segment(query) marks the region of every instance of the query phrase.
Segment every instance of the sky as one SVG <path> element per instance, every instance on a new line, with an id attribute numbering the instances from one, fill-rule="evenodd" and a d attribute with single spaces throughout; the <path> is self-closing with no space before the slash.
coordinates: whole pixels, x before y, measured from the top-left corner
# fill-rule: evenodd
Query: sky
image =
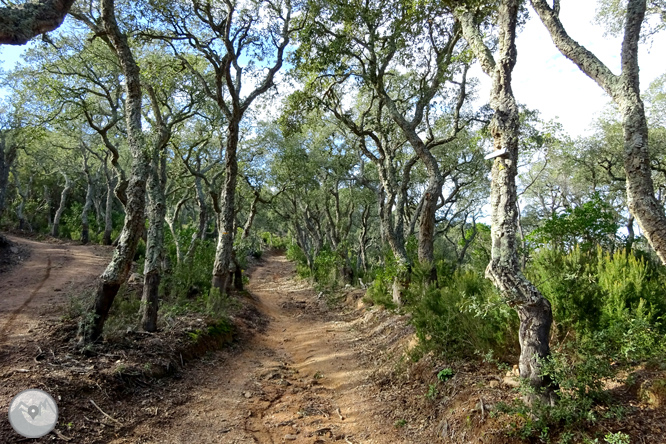
<path id="1" fill-rule="evenodd" d="M 541 112 L 542 118 L 549 120 L 557 118 L 570 136 L 582 136 L 591 133 L 593 123 L 610 103 L 610 99 L 603 90 L 558 51 L 536 13 L 530 10 L 530 19 L 516 39 L 518 55 L 512 84 L 517 101 Z M 621 39 L 604 35 L 604 28 L 593 23 L 597 0 L 562 0 L 560 18 L 570 36 L 596 55 L 613 73 L 620 74 L 620 61 Z M 663 56 L 666 52 L 666 35 L 660 32 L 651 44 L 645 43 L 640 44 L 639 58 L 641 89 L 645 90 L 654 79 L 666 71 L 666 67 L 663 63 Z M 489 97 L 490 82 L 485 80 L 480 97 Z M 474 74 L 481 79 L 481 69 L 477 67 Z"/>
<path id="2" fill-rule="evenodd" d="M 514 70 L 513 87 L 517 101 L 532 109 L 539 110 L 543 119 L 560 121 L 566 133 L 572 136 L 583 136 L 592 132 L 593 124 L 610 102 L 609 98 L 601 88 L 584 74 L 571 62 L 559 53 L 536 14 L 530 10 L 530 18 L 517 39 L 518 60 Z M 615 73 L 619 75 L 621 39 L 604 35 L 604 29 L 594 23 L 596 0 L 562 0 L 560 18 L 570 36 L 588 48 Z M 646 89 L 652 80 L 666 71 L 659 55 L 666 54 L 666 37 L 663 33 L 656 36 L 650 44 L 642 43 L 640 47 L 639 62 L 641 73 L 641 89 Z M 0 52 L 1 67 L 6 70 L 16 63 L 25 47 L 1 45 Z M 490 80 L 476 64 L 469 73 L 479 79 L 478 101 L 481 105 L 489 99 Z"/>

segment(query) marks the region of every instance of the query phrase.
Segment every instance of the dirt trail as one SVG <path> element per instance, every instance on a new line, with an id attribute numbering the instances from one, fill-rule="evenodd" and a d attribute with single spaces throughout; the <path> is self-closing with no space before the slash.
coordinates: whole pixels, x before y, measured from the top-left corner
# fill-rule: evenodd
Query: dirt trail
<path id="1" fill-rule="evenodd" d="M 26 339 L 41 320 L 62 315 L 62 308 L 66 295 L 76 287 L 92 282 L 103 271 L 109 260 L 110 252 L 109 247 L 62 244 L 49 244 L 11 236 L 7 236 L 13 243 L 30 252 L 28 259 L 7 272 L 0 274 L 0 345 L 21 343 Z"/>
<path id="2" fill-rule="evenodd" d="M 170 386 L 173 393 L 183 393 L 182 402 L 155 401 L 155 419 L 141 423 L 130 435 L 119 439 L 113 443 L 281 443 L 286 442 L 314 444 L 330 442 L 392 444 L 406 442 L 380 417 L 380 404 L 371 393 L 369 378 L 371 369 L 359 361 L 360 338 L 355 333 L 355 321 L 348 321 L 331 313 L 308 285 L 295 279 L 293 266 L 282 256 L 270 256 L 251 272 L 249 290 L 258 310 L 270 318 L 266 331 L 255 335 L 236 350 L 224 350 L 195 365 L 181 381 L 176 381 Z"/>

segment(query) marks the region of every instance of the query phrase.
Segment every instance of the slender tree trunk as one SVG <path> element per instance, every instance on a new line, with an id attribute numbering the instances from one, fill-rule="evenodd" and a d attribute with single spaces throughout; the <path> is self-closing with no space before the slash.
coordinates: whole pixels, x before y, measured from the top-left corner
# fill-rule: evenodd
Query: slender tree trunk
<path id="1" fill-rule="evenodd" d="M 247 219 L 243 227 L 243 232 L 241 236 L 241 240 L 244 240 L 248 238 L 250 233 L 251 228 L 257 212 L 258 207 L 258 203 L 260 199 L 259 193 L 257 192 L 251 203 Z"/>
<path id="2" fill-rule="evenodd" d="M 192 258 L 196 249 L 200 243 L 206 239 L 206 230 L 208 219 L 208 211 L 206 203 L 206 198 L 203 189 L 202 179 L 196 175 L 195 180 L 196 197 L 198 209 L 198 223 L 197 230 L 192 235 L 191 241 L 183 260 L 187 262 Z"/>
<path id="3" fill-rule="evenodd" d="M 73 186 L 73 184 L 67 174 L 63 172 L 61 172 L 65 179 L 65 185 L 62 191 L 61 196 L 60 203 L 54 217 L 53 224 L 51 232 L 51 236 L 55 237 L 59 237 L 59 227 L 61 218 L 63 213 L 66 208 L 68 194 Z"/>
<path id="4" fill-rule="evenodd" d="M 496 62 L 487 48 L 470 12 L 462 10 L 456 11 L 463 27 L 464 36 L 480 61 L 483 69 L 493 80 L 490 103 L 494 113 L 490 126 L 494 150 L 506 150 L 506 154 L 497 157 L 493 160 L 490 204 L 491 208 L 491 233 L 492 247 L 491 260 L 486 269 L 486 277 L 492 281 L 508 304 L 518 312 L 520 323 L 519 339 L 521 348 L 519 364 L 520 376 L 528 381 L 535 393 L 527 396 L 527 401 L 532 402 L 537 399 L 550 403 L 554 402 L 555 396 L 550 378 L 541 375 L 542 360 L 550 355 L 549 338 L 552 316 L 550 303 L 540 293 L 535 286 L 521 274 L 517 253 L 517 220 L 518 216 L 516 180 L 518 160 L 519 134 L 519 113 L 511 85 L 511 77 L 517 56 L 515 37 L 520 0 L 503 0 L 498 10 L 499 32 L 499 54 Z"/>
<path id="5" fill-rule="evenodd" d="M 8 147 L 6 142 L 7 138 L 4 132 L 0 132 L 0 221 L 2 218 L 6 203 L 7 190 L 9 181 L 9 174 L 12 166 L 17 156 L 17 146 L 11 142 Z"/>
<path id="6" fill-rule="evenodd" d="M 87 189 L 85 201 L 83 208 L 82 207 L 81 220 L 82 224 L 81 241 L 83 244 L 87 244 L 90 240 L 89 225 L 89 219 L 88 214 L 93 205 L 94 189 L 93 181 L 87 166 L 85 163 L 84 168 L 84 172 L 86 177 L 87 183 Z"/>
<path id="7" fill-rule="evenodd" d="M 630 253 L 633 247 L 634 239 L 635 239 L 634 224 L 634 218 L 631 214 L 628 219 L 626 227 L 628 233 L 625 245 L 626 253 Z"/>
<path id="8" fill-rule="evenodd" d="M 231 282 L 231 272 L 230 268 L 233 248 L 235 208 L 235 196 L 238 172 L 237 155 L 237 149 L 239 138 L 239 127 L 240 115 L 230 122 L 228 127 L 225 174 L 222 196 L 221 212 L 218 216 L 218 225 L 219 229 L 212 283 L 213 288 L 219 289 L 221 293 L 227 293 Z"/>
<path id="9" fill-rule="evenodd" d="M 624 162 L 626 177 L 628 207 L 648 241 L 659 257 L 666 266 L 666 215 L 663 207 L 655 196 L 648 141 L 648 130 L 643 103 L 640 96 L 638 50 L 641 28 L 646 14 L 646 0 L 628 0 L 626 6 L 624 35 L 621 53 L 621 75 L 617 76 L 592 53 L 569 36 L 559 19 L 559 0 L 551 8 L 545 0 L 531 0 L 532 6 L 549 32 L 554 43 L 558 49 L 609 94 L 621 111 L 624 136 Z"/>
<path id="10" fill-rule="evenodd" d="M 434 241 L 436 218 L 437 204 L 442 191 L 443 181 L 441 174 L 435 174 L 429 171 L 429 177 L 428 186 L 424 195 L 419 227 L 418 253 L 419 261 L 423 264 L 429 264 L 430 268 L 429 279 L 430 282 L 435 282 L 437 278 L 437 272 L 434 263 Z"/>
<path id="11" fill-rule="evenodd" d="M 149 212 L 149 228 L 147 238 L 144 268 L 144 283 L 142 301 L 142 326 L 145 331 L 152 332 L 157 331 L 157 322 L 159 291 L 161 276 L 160 264 L 163 250 L 164 230 L 164 220 L 166 212 L 166 199 L 164 191 L 166 183 L 166 157 L 162 155 L 161 150 L 154 150 L 152 162 L 152 166 L 148 182 L 148 193 L 150 201 Z"/>
<path id="12" fill-rule="evenodd" d="M 112 304 L 121 285 L 125 282 L 130 271 L 138 243 L 143 233 L 145 217 L 145 203 L 146 181 L 149 171 L 150 158 L 145 149 L 141 123 L 142 93 L 139 68 L 135 61 L 125 35 L 121 33 L 116 21 L 113 0 L 101 0 L 101 21 L 120 63 L 125 79 L 126 96 L 125 101 L 128 143 L 132 157 L 131 173 L 127 187 L 127 203 L 125 207 L 126 214 L 123 228 L 111 261 L 102 275 L 100 284 L 97 290 L 93 310 L 94 318 L 90 325 L 86 326 L 84 338 L 87 342 L 99 339 Z"/>
<path id="13" fill-rule="evenodd" d="M 52 204 L 50 190 L 47 185 L 44 185 L 43 189 L 44 191 L 44 195 L 45 209 L 47 217 L 47 226 L 48 226 L 50 230 L 52 226 L 51 207 L 51 202 Z"/>
<path id="14" fill-rule="evenodd" d="M 17 174 L 15 170 L 14 175 L 15 186 L 20 197 L 20 201 L 17 210 L 17 215 L 19 223 L 19 229 L 24 230 L 33 231 L 28 221 L 26 220 L 24 212 L 25 204 L 27 202 L 28 196 L 27 190 L 22 188 L 18 174 Z M 33 179 L 31 178 L 29 182 Z"/>
<path id="15" fill-rule="evenodd" d="M 107 176 L 107 188 L 105 206 L 105 220 L 103 240 L 104 245 L 111 245 L 112 243 L 113 220 L 112 216 L 113 216 L 114 190 L 117 180 L 115 176 L 111 177 Z"/>

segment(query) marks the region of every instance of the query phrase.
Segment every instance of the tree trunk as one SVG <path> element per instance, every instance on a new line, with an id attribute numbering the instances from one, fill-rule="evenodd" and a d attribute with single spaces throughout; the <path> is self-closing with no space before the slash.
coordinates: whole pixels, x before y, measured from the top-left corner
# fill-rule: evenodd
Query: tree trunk
<path id="1" fill-rule="evenodd" d="M 44 193 L 45 211 L 46 211 L 47 219 L 47 226 L 48 226 L 50 230 L 52 226 L 51 209 L 51 195 L 50 190 L 47 185 L 43 186 Z M 17 181 L 17 185 L 18 187 L 18 183 Z"/>
<path id="2" fill-rule="evenodd" d="M 74 0 L 42 0 L 36 3 L 28 3 L 17 6 L 0 8 L 0 44 L 23 45 L 36 36 L 54 30 L 60 26 L 74 2 Z"/>
<path id="3" fill-rule="evenodd" d="M 609 94 L 620 110 L 623 118 L 624 144 L 624 162 L 626 178 L 628 207 L 648 241 L 659 257 L 666 266 L 666 215 L 663 207 L 655 196 L 648 141 L 648 129 L 642 100 L 640 95 L 638 55 L 638 47 L 640 32 L 646 11 L 646 0 L 628 0 L 626 9 L 624 35 L 621 53 L 621 76 L 616 76 L 595 55 L 572 39 L 567 33 L 559 19 L 559 0 L 552 9 L 545 0 L 531 0 L 532 5 L 550 34 L 554 43 L 563 55 L 567 57 Z"/>
<path id="4" fill-rule="evenodd" d="M 111 245 L 112 241 L 113 221 L 112 215 L 113 216 L 114 190 L 116 183 L 117 179 L 115 177 L 111 178 L 107 176 L 107 189 L 105 207 L 105 226 L 104 230 L 103 241 L 104 245 Z"/>
<path id="5" fill-rule="evenodd" d="M 88 215 L 90 210 L 93 205 L 94 188 L 92 179 L 86 164 L 85 169 L 85 173 L 87 181 L 87 190 L 86 194 L 85 203 L 82 210 L 81 217 L 82 227 L 81 238 L 81 243 L 86 244 L 90 241 L 89 228 L 89 219 Z"/>
<path id="6" fill-rule="evenodd" d="M 125 207 L 125 216 L 124 225 L 111 261 L 101 276 L 101 282 L 97 290 L 93 310 L 93 320 L 85 329 L 84 338 L 87 342 L 100 339 L 111 306 L 120 287 L 126 280 L 129 273 L 138 243 L 143 233 L 145 217 L 145 203 L 146 181 L 149 171 L 150 158 L 145 149 L 141 124 L 142 94 L 139 68 L 135 61 L 125 35 L 121 33 L 116 21 L 113 0 L 101 0 L 101 19 L 105 30 L 120 63 L 125 79 L 125 101 L 128 141 L 128 145 L 132 156 L 132 163 L 129 181 L 127 187 L 127 203 Z"/>
<path id="7" fill-rule="evenodd" d="M 151 172 L 148 181 L 148 195 L 150 200 L 149 213 L 149 228 L 147 238 L 144 268 L 144 283 L 142 299 L 142 327 L 145 331 L 152 332 L 157 331 L 157 323 L 159 288 L 161 277 L 160 263 L 162 255 L 164 235 L 164 219 L 166 212 L 166 199 L 164 191 L 166 183 L 166 156 L 162 155 L 161 150 L 156 149 L 153 155 Z"/>
<path id="8" fill-rule="evenodd" d="M 628 219 L 626 227 L 628 233 L 625 245 L 625 247 L 627 254 L 631 252 L 633 245 L 635 237 L 634 226 L 634 218 L 631 214 Z"/>
<path id="9" fill-rule="evenodd" d="M 526 401 L 530 403 L 537 399 L 553 404 L 555 397 L 552 382 L 548 377 L 541 376 L 541 360 L 549 356 L 549 338 L 552 316 L 550 303 L 540 293 L 535 286 L 521 274 L 517 252 L 517 219 L 518 215 L 516 182 L 519 140 L 519 112 L 511 87 L 511 77 L 517 56 L 515 40 L 519 0 L 503 0 L 498 11 L 499 29 L 499 56 L 496 63 L 485 44 L 471 13 L 460 9 L 456 11 L 463 27 L 464 36 L 487 74 L 493 78 L 490 101 L 494 113 L 490 126 L 495 151 L 506 150 L 506 154 L 497 157 L 493 160 L 490 204 L 491 208 L 491 235 L 492 247 L 491 260 L 486 269 L 486 275 L 496 286 L 507 303 L 517 311 L 520 319 L 520 332 L 519 337 L 521 352 L 519 364 L 520 376 L 528 381 L 534 392 L 527 395 Z"/>
<path id="10" fill-rule="evenodd" d="M 437 279 L 437 271 L 434 262 L 434 241 L 436 218 L 437 204 L 442 191 L 443 181 L 440 174 L 435 175 L 433 172 L 429 171 L 429 182 L 423 200 L 421 212 L 419 228 L 418 251 L 419 261 L 423 264 L 428 264 L 430 271 L 428 276 L 429 282 L 435 282 Z"/>
<path id="11" fill-rule="evenodd" d="M 229 123 L 226 148 L 225 175 L 221 199 L 221 212 L 218 216 L 218 222 L 219 232 L 213 271 L 212 286 L 220 290 L 220 293 L 227 293 L 231 282 L 231 272 L 230 267 L 233 248 L 235 208 L 235 196 L 238 172 L 237 155 L 237 149 L 239 137 L 239 124 L 241 116 L 238 116 Z"/>
<path id="12" fill-rule="evenodd" d="M 14 176 L 15 185 L 20 198 L 20 202 L 17 209 L 17 215 L 19 223 L 19 229 L 32 231 L 31 227 L 28 221 L 26 220 L 24 212 L 25 205 L 26 201 L 27 203 L 28 195 L 27 191 L 23 190 L 21 186 L 18 174 L 15 171 Z M 29 182 L 33 180 L 31 178 Z"/>
<path id="13" fill-rule="evenodd" d="M 59 237 L 59 226 L 62 215 L 66 207 L 68 194 L 73 186 L 73 184 L 67 174 L 63 172 L 61 172 L 65 179 L 65 185 L 62 191 L 61 196 L 60 203 L 58 208 L 54 217 L 52 229 L 51 236 L 55 237 Z"/>
<path id="14" fill-rule="evenodd" d="M 5 132 L 0 132 L 0 221 L 1 219 L 5 208 L 7 191 L 9 179 L 9 174 L 12 166 L 17 156 L 17 146 L 11 142 L 7 147 Z"/>

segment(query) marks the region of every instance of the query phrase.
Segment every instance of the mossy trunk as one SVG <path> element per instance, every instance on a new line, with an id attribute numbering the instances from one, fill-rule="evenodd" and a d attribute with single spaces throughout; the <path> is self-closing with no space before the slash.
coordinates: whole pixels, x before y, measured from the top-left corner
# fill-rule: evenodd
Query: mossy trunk
<path id="1" fill-rule="evenodd" d="M 90 176 L 88 172 L 86 172 L 87 184 L 87 190 L 86 194 L 85 203 L 82 209 L 81 216 L 82 227 L 81 234 L 81 242 L 86 245 L 90 240 L 89 217 L 89 212 L 93 205 L 94 189 L 93 183 Z"/>
<path id="2" fill-rule="evenodd" d="M 519 337 L 521 352 L 519 364 L 521 378 L 527 380 L 533 391 L 525 397 L 530 404 L 537 399 L 553 404 L 555 396 L 551 379 L 542 376 L 542 362 L 550 355 L 549 338 L 552 321 L 552 313 L 549 301 L 545 299 L 534 285 L 521 274 L 517 251 L 518 214 L 516 180 L 518 166 L 519 130 L 519 111 L 512 91 L 511 78 L 517 55 L 515 40 L 519 0 L 503 0 L 498 10 L 499 40 L 499 56 L 496 62 L 487 48 L 470 12 L 460 9 L 456 11 L 462 25 L 465 38 L 481 63 L 482 68 L 493 80 L 490 103 L 494 113 L 490 126 L 495 151 L 505 150 L 505 154 L 495 157 L 491 172 L 491 260 L 486 269 L 486 277 L 492 281 L 506 302 L 517 311 L 520 319 Z"/>
<path id="3" fill-rule="evenodd" d="M 54 216 L 52 228 L 51 232 L 51 236 L 58 237 L 59 235 L 60 220 L 66 208 L 67 200 L 68 195 L 73 185 L 68 175 L 64 173 L 60 173 L 65 177 L 65 185 L 61 193 L 61 197 L 59 206 Z"/>
<path id="4" fill-rule="evenodd" d="M 127 279 L 138 244 L 144 231 L 146 182 L 150 168 L 150 157 L 144 146 L 144 140 L 141 123 L 142 93 L 139 68 L 134 59 L 126 37 L 119 29 L 116 20 L 113 0 L 101 0 L 101 21 L 121 66 L 125 79 L 125 106 L 127 126 L 128 144 L 132 158 L 131 172 L 126 191 L 127 201 L 125 208 L 125 216 L 124 225 L 111 261 L 101 276 L 92 311 L 92 321 L 84 327 L 84 341 L 89 342 L 99 340 L 111 306 L 120 287 Z"/>
<path id="5" fill-rule="evenodd" d="M 159 287 L 161 279 L 161 260 L 163 252 L 164 234 L 164 220 L 166 212 L 166 199 L 164 191 L 166 183 L 166 159 L 161 150 L 154 150 L 148 182 L 148 195 L 150 203 L 148 212 L 149 220 L 149 227 L 147 235 L 146 252 L 144 266 L 144 284 L 142 298 L 142 327 L 145 331 L 152 332 L 157 331 L 157 320 L 159 296 Z"/>
<path id="6" fill-rule="evenodd" d="M 236 120 L 232 120 L 228 126 L 225 166 L 225 176 L 221 199 L 221 211 L 218 215 L 218 239 L 213 270 L 212 287 L 219 289 L 221 293 L 227 293 L 231 284 L 231 264 L 233 248 L 235 209 L 235 197 L 238 173 L 237 151 L 239 136 L 239 124 L 241 116 L 238 116 Z"/>

